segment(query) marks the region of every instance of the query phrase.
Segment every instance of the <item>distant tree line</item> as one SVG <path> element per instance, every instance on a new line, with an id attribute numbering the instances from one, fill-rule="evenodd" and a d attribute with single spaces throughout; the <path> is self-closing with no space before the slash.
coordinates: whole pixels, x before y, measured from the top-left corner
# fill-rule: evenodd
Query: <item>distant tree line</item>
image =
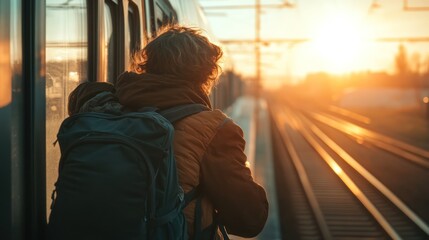
<path id="1" fill-rule="evenodd" d="M 296 88 L 304 90 L 298 92 L 311 96 L 317 96 L 318 100 L 325 99 L 328 101 L 347 89 L 354 88 L 409 88 L 416 89 L 429 88 L 429 55 L 423 62 L 421 55 L 417 53 L 409 56 L 404 45 L 400 44 L 393 60 L 394 66 L 394 73 L 390 74 L 384 71 L 366 71 L 356 72 L 340 75 L 335 75 L 324 72 L 309 73 L 302 83 L 295 87 Z"/>

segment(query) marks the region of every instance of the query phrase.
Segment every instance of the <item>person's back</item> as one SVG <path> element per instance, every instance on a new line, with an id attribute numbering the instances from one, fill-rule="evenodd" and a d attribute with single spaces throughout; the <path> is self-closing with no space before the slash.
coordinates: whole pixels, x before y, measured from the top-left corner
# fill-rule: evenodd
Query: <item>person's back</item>
<path id="1" fill-rule="evenodd" d="M 173 108 L 158 113 L 152 107 L 136 111 L 126 111 L 113 95 L 114 89 L 112 84 L 98 82 L 86 82 L 81 84 L 69 96 L 69 118 L 64 120 L 57 135 L 61 153 L 59 165 L 59 174 L 55 187 L 47 231 L 47 239 L 110 239 L 114 240 L 119 239 L 188 239 L 186 223 L 183 209 L 191 195 L 185 195 L 178 181 L 176 164 L 173 148 L 174 129 L 172 123 L 190 115 L 208 109 L 200 104 L 192 104 Z"/>
<path id="2" fill-rule="evenodd" d="M 244 151 L 245 143 L 242 130 L 235 123 L 219 110 L 212 110 L 192 115 L 180 121 L 175 124 L 174 149 L 177 165 L 180 184 L 186 193 L 197 188 L 200 197 L 190 203 L 184 210 L 188 225 L 188 233 L 196 239 L 217 239 L 222 237 L 218 230 L 218 225 L 224 225 L 229 233 L 245 237 L 253 237 L 261 231 L 267 218 L 268 210 L 268 204 L 264 189 L 253 181 L 250 170 L 245 166 L 246 158 Z M 221 48 L 211 43 L 196 30 L 183 27 L 174 26 L 165 29 L 140 52 L 134 66 L 135 71 L 122 74 L 116 85 L 116 95 L 122 105 L 131 110 L 137 110 L 143 107 L 155 107 L 161 110 L 180 105 L 199 103 L 211 108 L 211 104 L 208 95 L 219 74 L 219 67 L 217 63 L 222 55 Z"/>

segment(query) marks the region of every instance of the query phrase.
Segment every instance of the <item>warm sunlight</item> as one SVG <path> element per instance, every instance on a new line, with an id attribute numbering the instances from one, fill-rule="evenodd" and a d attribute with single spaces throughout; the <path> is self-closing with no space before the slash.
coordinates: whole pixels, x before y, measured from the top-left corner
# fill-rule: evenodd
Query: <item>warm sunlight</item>
<path id="1" fill-rule="evenodd" d="M 10 58 L 9 54 L 3 54 L 6 53 L 10 50 L 9 47 L 9 43 L 5 41 L 0 41 L 0 52 L 2 53 L 0 56 L 0 72 L 2 73 L 2 77 L 0 79 L 0 108 L 7 105 L 11 103 L 12 97 L 12 90 L 11 88 L 12 84 L 11 77 L 10 72 L 11 74 L 10 67 Z"/>
<path id="2" fill-rule="evenodd" d="M 321 62 L 324 68 L 331 72 L 340 73 L 348 71 L 354 68 L 354 64 L 362 51 L 363 47 L 363 35 L 361 27 L 356 19 L 352 19 L 352 15 L 342 14 L 334 14 L 321 21 L 314 39 L 313 46 L 318 54 Z"/>

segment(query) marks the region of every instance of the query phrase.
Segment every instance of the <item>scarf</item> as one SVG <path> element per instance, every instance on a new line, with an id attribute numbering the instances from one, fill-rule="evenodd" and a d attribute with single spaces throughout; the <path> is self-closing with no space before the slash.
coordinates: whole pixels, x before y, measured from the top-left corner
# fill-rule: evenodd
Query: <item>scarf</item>
<path id="1" fill-rule="evenodd" d="M 136 110 L 145 107 L 154 107 L 161 110 L 180 105 L 195 103 L 199 103 L 211 108 L 209 97 L 201 90 L 191 82 L 176 77 L 171 75 L 160 75 L 144 73 L 143 74 L 139 74 L 132 72 L 124 72 L 119 78 L 116 84 L 116 95 L 120 103 L 125 107 L 132 110 Z"/>

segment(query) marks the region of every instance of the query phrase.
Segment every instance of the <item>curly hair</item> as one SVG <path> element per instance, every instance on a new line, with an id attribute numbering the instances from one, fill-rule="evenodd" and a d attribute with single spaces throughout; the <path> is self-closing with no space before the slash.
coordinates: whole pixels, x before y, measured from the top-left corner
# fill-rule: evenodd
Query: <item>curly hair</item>
<path id="1" fill-rule="evenodd" d="M 223 54 L 222 48 L 210 42 L 207 37 L 203 36 L 201 30 L 177 25 L 170 25 L 163 28 L 157 33 L 157 37 L 153 39 L 141 50 L 134 55 L 131 69 L 138 73 L 166 74 L 175 76 L 182 79 L 192 81 L 206 93 L 210 93 L 211 88 L 215 85 L 218 78 L 221 72 L 221 68 L 218 62 L 221 58 Z"/>

